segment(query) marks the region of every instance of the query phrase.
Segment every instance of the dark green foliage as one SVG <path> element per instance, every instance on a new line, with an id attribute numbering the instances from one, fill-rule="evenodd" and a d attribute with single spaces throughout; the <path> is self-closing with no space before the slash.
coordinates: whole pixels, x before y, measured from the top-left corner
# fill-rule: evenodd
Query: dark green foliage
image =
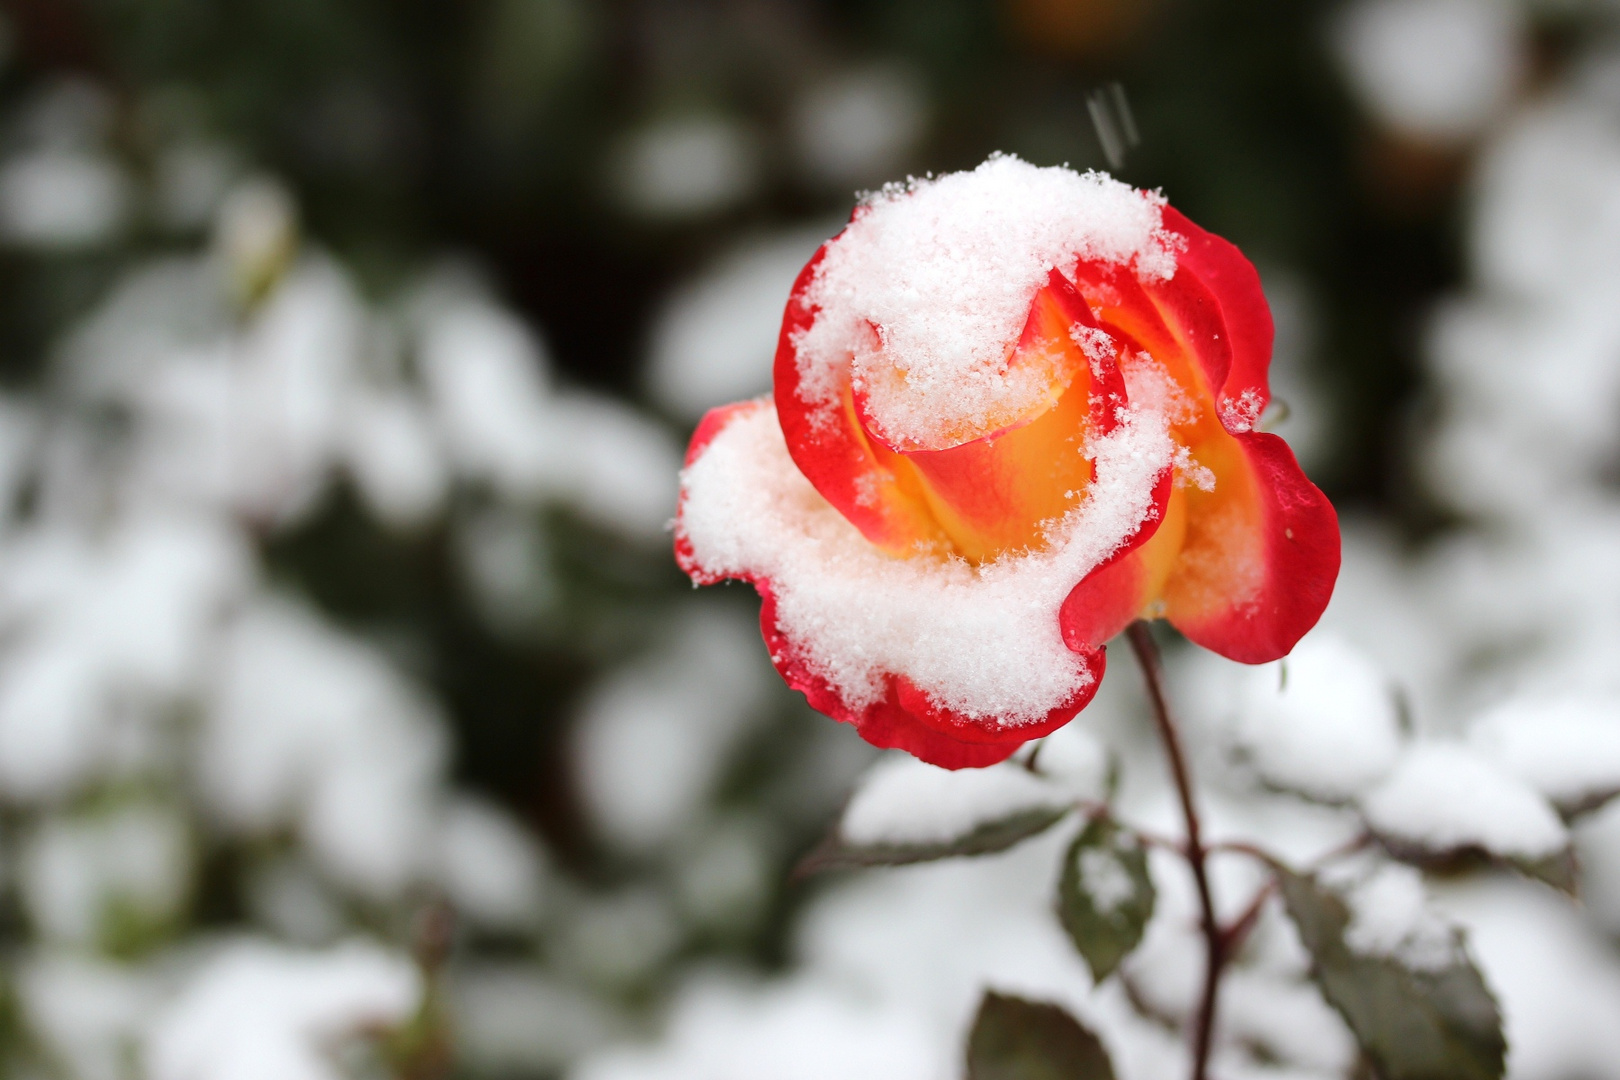
<path id="1" fill-rule="evenodd" d="M 805 858 L 796 870 L 798 876 L 829 870 L 879 866 L 895 866 L 961 856 L 985 855 L 1003 851 L 1050 828 L 1069 813 L 1065 807 L 1041 807 L 1024 810 L 1000 819 L 984 823 L 965 835 L 945 843 L 880 845 L 861 846 L 849 844 L 835 832 Z"/>
<path id="2" fill-rule="evenodd" d="M 1108 977 L 1139 943 L 1155 905 L 1156 893 L 1148 870 L 1146 852 L 1134 838 L 1103 818 L 1090 822 L 1065 853 L 1056 904 L 1062 925 L 1099 982 Z"/>
<path id="3" fill-rule="evenodd" d="M 1351 914 L 1344 900 L 1310 877 L 1278 869 L 1279 881 L 1286 906 L 1313 961 L 1313 974 L 1327 1000 L 1341 1013 L 1383 1080 L 1495 1080 L 1503 1075 L 1506 1047 L 1498 1005 L 1459 940 L 1450 961 L 1442 966 L 1413 967 L 1394 957 L 1357 954 L 1344 941 Z"/>
<path id="4" fill-rule="evenodd" d="M 1114 1072 L 1106 1051 L 1097 1037 L 1059 1006 L 986 991 L 969 1036 L 966 1055 L 968 1080 L 1113 1080 Z"/>

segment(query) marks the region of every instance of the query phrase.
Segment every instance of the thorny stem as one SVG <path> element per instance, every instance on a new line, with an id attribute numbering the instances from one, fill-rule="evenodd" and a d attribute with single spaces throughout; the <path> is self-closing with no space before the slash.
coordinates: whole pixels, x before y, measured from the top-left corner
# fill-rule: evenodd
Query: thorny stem
<path id="1" fill-rule="evenodd" d="M 1192 1080 L 1206 1080 L 1220 978 L 1227 956 L 1227 939 L 1217 921 L 1207 869 L 1208 850 L 1202 840 L 1200 820 L 1194 800 L 1185 754 L 1170 712 L 1164 689 L 1160 654 L 1147 622 L 1139 620 L 1130 624 L 1126 633 L 1143 674 L 1156 722 L 1183 810 L 1187 837 L 1185 854 L 1193 874 L 1201 909 L 1201 927 L 1206 945 L 1206 963 L 1204 984 L 1193 1033 L 1193 1057 Z"/>

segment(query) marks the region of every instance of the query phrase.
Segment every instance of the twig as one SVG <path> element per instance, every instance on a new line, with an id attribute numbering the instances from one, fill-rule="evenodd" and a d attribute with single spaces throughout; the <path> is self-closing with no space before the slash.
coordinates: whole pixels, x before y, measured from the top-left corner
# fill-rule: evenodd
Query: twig
<path id="1" fill-rule="evenodd" d="M 1126 634 L 1143 673 L 1154 715 L 1183 811 L 1187 836 L 1185 853 L 1194 877 L 1201 910 L 1201 927 L 1206 945 L 1206 966 L 1204 984 L 1193 1031 L 1193 1055 L 1192 1080 L 1206 1080 L 1221 973 L 1227 958 L 1227 941 L 1217 921 L 1207 870 L 1207 851 L 1202 840 L 1200 820 L 1193 796 L 1190 776 L 1181 742 L 1171 715 L 1164 690 L 1160 654 L 1147 623 L 1139 620 L 1127 627 Z"/>
<path id="2" fill-rule="evenodd" d="M 1266 902 L 1277 891 L 1277 879 L 1273 877 L 1266 880 L 1243 913 L 1223 930 L 1224 945 L 1228 956 L 1236 955 L 1240 950 L 1257 923 Z"/>
<path id="3" fill-rule="evenodd" d="M 1207 852 L 1226 852 L 1250 856 L 1273 870 L 1287 869 L 1286 865 L 1275 855 L 1249 842 L 1236 840 L 1215 841 L 1205 847 Z M 1374 843 L 1377 839 L 1371 832 L 1362 831 L 1341 845 L 1319 855 L 1304 868 L 1304 872 L 1316 872 L 1331 863 L 1353 854 Z"/>

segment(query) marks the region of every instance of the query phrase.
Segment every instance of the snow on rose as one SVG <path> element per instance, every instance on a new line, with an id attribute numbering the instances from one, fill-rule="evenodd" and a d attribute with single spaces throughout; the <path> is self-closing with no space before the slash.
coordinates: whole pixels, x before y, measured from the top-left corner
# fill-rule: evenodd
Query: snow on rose
<path id="1" fill-rule="evenodd" d="M 677 559 L 697 583 L 747 579 L 761 591 L 763 630 L 777 670 L 821 712 L 855 725 L 865 739 L 949 768 L 989 765 L 1066 723 L 1093 697 L 1104 670 L 1104 644 L 1137 617 L 1165 617 L 1191 640 L 1231 659 L 1257 664 L 1281 658 L 1322 614 L 1340 566 L 1337 516 L 1279 437 L 1254 430 L 1265 404 L 1273 324 L 1254 268 L 1233 245 L 1195 226 L 1158 196 L 1097 174 L 1039 167 L 999 154 L 975 170 L 888 187 L 861 202 L 845 230 L 821 247 L 794 284 L 777 349 L 774 397 L 714 409 L 696 429 L 688 454 L 676 527 Z"/>

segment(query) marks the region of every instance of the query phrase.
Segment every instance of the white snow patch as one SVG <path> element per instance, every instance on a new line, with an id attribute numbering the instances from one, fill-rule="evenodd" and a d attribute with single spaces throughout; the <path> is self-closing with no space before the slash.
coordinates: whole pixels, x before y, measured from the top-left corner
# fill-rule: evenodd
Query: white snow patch
<path id="1" fill-rule="evenodd" d="M 130 965 L 92 957 L 70 949 L 34 949 L 20 956 L 10 977 L 19 1017 L 28 1035 L 62 1072 L 79 1080 L 123 1080 L 130 1075 L 128 1056 L 130 1046 L 163 990 L 161 982 L 150 973 Z"/>
<path id="2" fill-rule="evenodd" d="M 1620 790 L 1620 703 L 1612 699 L 1566 696 L 1553 698 L 1520 698 L 1504 702 L 1480 717 L 1469 731 L 1469 742 L 1557 804 L 1571 804 Z"/>
<path id="3" fill-rule="evenodd" d="M 1261 777 L 1273 785 L 1325 799 L 1346 799 L 1381 779 L 1393 766 L 1400 749 L 1399 715 L 1389 679 L 1367 656 L 1336 635 L 1318 630 L 1301 640 L 1287 659 L 1241 670 L 1234 706 L 1236 740 Z"/>
<path id="4" fill-rule="evenodd" d="M 353 943 L 322 953 L 303 952 L 248 939 L 227 947 L 198 971 L 171 1004 L 156 1019 L 143 1049 L 146 1074 L 154 1080 L 340 1080 L 343 1075 L 330 1053 L 334 1042 L 403 1023 L 416 1007 L 422 992 L 421 977 L 410 961 L 370 945 Z"/>
<path id="5" fill-rule="evenodd" d="M 1620 1027 L 1613 1020 L 1620 1011 L 1620 971 L 1616 971 L 1612 942 L 1582 918 L 1582 907 L 1545 888 L 1509 875 L 1473 876 L 1435 886 L 1435 903 L 1467 929 L 1469 950 L 1500 1005 L 1508 1047 L 1507 1076 L 1518 1078 L 1589 1077 L 1598 1080 L 1620 1079 Z"/>
<path id="6" fill-rule="evenodd" d="M 1507 104 L 1525 69 L 1526 36 L 1522 6 L 1509 0 L 1361 0 L 1342 14 L 1335 43 L 1354 90 L 1378 119 L 1406 135 L 1443 142 L 1463 140 L 1481 131 Z"/>
<path id="7" fill-rule="evenodd" d="M 735 608 L 716 605 L 694 607 L 669 625 L 666 640 L 650 655 L 620 668 L 594 685 L 581 707 L 573 742 L 574 772 L 593 825 L 610 843 L 627 850 L 650 850 L 666 844 L 691 827 L 709 801 L 734 750 L 758 716 L 772 677 L 764 662 L 756 621 Z"/>
<path id="8" fill-rule="evenodd" d="M 287 601 L 262 597 L 230 626 L 222 644 L 215 684 L 210 688 L 197 752 L 202 790 L 216 822 L 235 833 L 256 835 L 294 824 L 319 864 L 335 880 L 373 897 L 392 896 L 423 869 L 430 840 L 433 794 L 443 775 L 447 743 L 439 716 L 427 700 L 374 650 L 335 631 L 309 612 Z"/>
<path id="9" fill-rule="evenodd" d="M 415 395 L 401 390 L 375 390 L 355 395 L 351 403 L 343 444 L 348 466 L 369 509 L 384 523 L 401 528 L 418 527 L 438 514 L 447 495 L 451 479 L 448 464 L 426 410 Z"/>
<path id="10" fill-rule="evenodd" d="M 696 420 L 709 408 L 769 391 L 773 364 L 781 328 L 784 304 L 799 273 L 831 229 L 811 228 L 752 238 L 726 251 L 675 290 L 663 304 L 652 330 L 646 380 L 654 399 L 683 418 Z"/>
<path id="11" fill-rule="evenodd" d="M 688 217 L 716 212 L 747 198 L 757 186 L 761 172 L 758 140 L 749 128 L 722 114 L 699 114 L 660 121 L 626 135 L 611 157 L 609 183 L 629 210 L 651 217 Z"/>
<path id="12" fill-rule="evenodd" d="M 458 914 L 478 925 L 498 930 L 522 931 L 536 924 L 544 892 L 544 867 L 539 846 L 532 834 L 495 806 L 470 795 L 453 797 L 445 806 L 439 826 L 437 877 Z"/>
<path id="13" fill-rule="evenodd" d="M 521 321 L 488 302 L 452 298 L 435 302 L 431 295 L 423 301 L 418 355 L 433 412 L 452 462 L 467 476 L 484 480 L 512 501 L 564 501 L 598 524 L 642 536 L 660 536 L 673 508 L 674 496 L 670 479 L 678 467 L 679 454 L 663 430 L 619 401 L 577 391 L 558 393 L 550 383 L 547 356 L 541 342 Z"/>
<path id="14" fill-rule="evenodd" d="M 130 182 L 115 161 L 99 154 L 67 150 L 47 149 L 13 158 L 0 167 L 0 236 L 15 244 L 50 249 L 77 249 L 109 241 L 126 221 L 132 204 Z"/>
<path id="15" fill-rule="evenodd" d="M 860 846 L 948 843 L 963 838 L 980 827 L 1025 811 L 1062 807 L 1068 802 L 1065 790 L 1012 762 L 981 769 L 950 771 L 926 764 L 908 755 L 894 754 L 877 763 L 863 778 L 844 813 L 838 830 L 844 840 Z"/>
<path id="16" fill-rule="evenodd" d="M 843 72 L 810 86 L 794 104 L 791 127 L 796 149 L 808 172 L 830 185 L 856 184 L 892 174 L 924 130 L 929 116 L 925 90 L 915 71 L 887 62 Z"/>
<path id="17" fill-rule="evenodd" d="M 1108 748 L 1091 730 L 1072 722 L 1047 736 L 1039 743 L 1038 770 L 1040 775 L 1061 785 L 1077 799 L 1101 801 L 1105 798 L 1113 762 Z"/>
<path id="18" fill-rule="evenodd" d="M 1105 915 L 1114 913 L 1135 894 L 1135 882 L 1115 851 L 1088 847 L 1080 853 L 1078 860 L 1081 883 L 1096 909 Z"/>
<path id="19" fill-rule="evenodd" d="M 930 1080 L 950 1074 L 950 1051 L 934 1032 L 907 1010 L 885 1003 L 877 1007 L 852 997 L 843 987 L 819 980 L 757 986 L 710 978 L 686 988 L 679 998 L 662 1045 L 617 1050 L 594 1058 L 570 1074 L 572 1080 L 759 1080 L 763 1075 L 778 1080 Z"/>
<path id="20" fill-rule="evenodd" d="M 773 407 L 763 402 L 737 414 L 682 475 L 685 503 L 678 526 L 703 571 L 717 576 L 748 576 L 769 581 L 777 601 L 777 623 L 809 668 L 835 686 L 850 707 L 859 709 L 882 698 L 887 674 L 904 675 L 934 701 L 965 716 L 1014 725 L 1038 720 L 1087 685 L 1092 677 L 1062 639 L 1057 614 L 1069 591 L 1124 541 L 1151 512 L 1153 482 L 1172 460 L 1173 445 L 1161 418 L 1132 408 L 1117 431 L 1093 442 L 1095 477 L 1084 501 L 1053 526 L 1043 551 L 1013 554 L 979 566 L 926 554 L 894 559 L 873 546 L 809 484 L 789 456 Z"/>
<path id="21" fill-rule="evenodd" d="M 1344 894 L 1352 917 L 1345 933 L 1345 944 L 1354 952 L 1367 956 L 1388 957 L 1418 971 L 1439 971 L 1458 960 L 1461 946 L 1455 929 L 1431 909 L 1420 872 L 1408 866 L 1382 863 L 1355 883 Z"/>
<path id="22" fill-rule="evenodd" d="M 1367 822 L 1386 837 L 1440 851 L 1475 846 L 1500 856 L 1538 859 L 1555 854 L 1568 843 L 1568 833 L 1548 803 L 1529 786 L 1477 752 L 1457 743 L 1430 742 L 1413 745 L 1383 782 L 1360 799 Z"/>
<path id="23" fill-rule="evenodd" d="M 179 915 L 191 885 L 193 855 L 187 822 L 170 808 L 136 804 L 93 816 L 47 818 L 26 835 L 17 859 L 18 890 L 31 923 L 45 939 L 82 945 L 95 945 L 111 928 L 111 921 L 120 915 L 158 924 Z"/>
<path id="24" fill-rule="evenodd" d="M 1038 364 L 1010 367 L 1008 361 L 1029 313 L 1031 302 L 1053 269 L 1068 270 L 1080 258 L 1133 266 L 1143 278 L 1168 279 L 1176 268 L 1176 245 L 1161 226 L 1162 197 L 1131 188 L 1101 173 L 1078 174 L 1064 167 L 1038 168 L 1012 156 L 995 155 L 973 171 L 888 186 L 869 197 L 845 231 L 832 240 L 804 299 L 818 314 L 797 341 L 801 394 L 813 407 L 834 408 L 847 370 L 862 393 L 876 433 L 893 445 L 936 449 L 986 434 L 1032 409 L 1050 390 L 1051 372 Z"/>

